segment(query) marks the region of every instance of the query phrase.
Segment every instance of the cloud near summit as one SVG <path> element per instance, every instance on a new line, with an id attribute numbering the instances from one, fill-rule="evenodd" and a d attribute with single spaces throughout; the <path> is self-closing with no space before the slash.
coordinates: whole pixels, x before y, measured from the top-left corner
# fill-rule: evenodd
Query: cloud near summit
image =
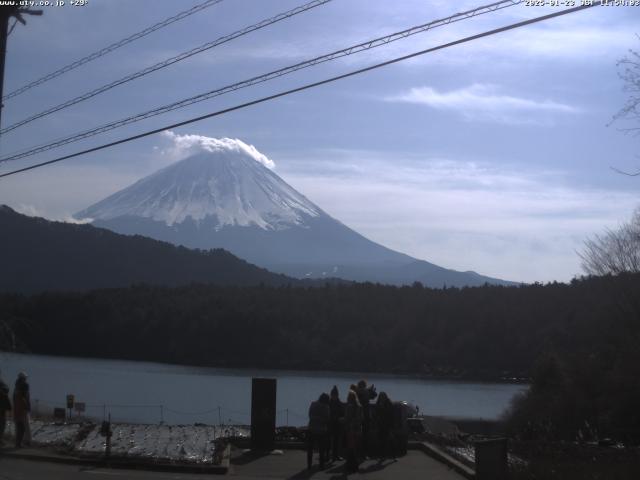
<path id="1" fill-rule="evenodd" d="M 275 163 L 265 155 L 260 152 L 252 145 L 247 144 L 239 139 L 223 138 L 216 138 L 193 134 L 179 135 L 172 131 L 169 130 L 162 132 L 162 136 L 172 142 L 172 146 L 161 151 L 162 155 L 166 155 L 175 161 L 202 151 L 211 152 L 223 152 L 227 151 L 246 155 L 270 169 L 275 169 Z"/>

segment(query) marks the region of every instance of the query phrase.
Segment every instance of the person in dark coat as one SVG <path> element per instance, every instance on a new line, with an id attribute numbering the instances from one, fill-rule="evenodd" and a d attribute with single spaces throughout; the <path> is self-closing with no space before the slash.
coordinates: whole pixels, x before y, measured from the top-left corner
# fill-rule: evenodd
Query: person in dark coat
<path id="1" fill-rule="evenodd" d="M 342 438 L 344 434 L 343 424 L 344 420 L 344 403 L 340 400 L 337 386 L 334 385 L 330 393 L 330 401 L 329 405 L 330 411 L 329 435 L 331 446 L 331 458 L 333 462 L 341 460 L 339 455 L 342 442 Z"/>
<path id="2" fill-rule="evenodd" d="M 311 470 L 314 445 L 317 445 L 319 450 L 319 460 L 320 468 L 323 469 L 328 456 L 327 442 L 328 438 L 330 414 L 330 409 L 329 405 L 330 401 L 329 395 L 322 393 L 317 401 L 312 402 L 309 409 L 309 418 L 307 444 L 307 467 Z"/>
<path id="3" fill-rule="evenodd" d="M 15 444 L 16 448 L 21 448 L 25 434 L 28 428 L 29 416 L 31 409 L 29 385 L 27 382 L 27 376 L 24 372 L 20 372 L 16 381 L 13 396 L 13 414 L 15 426 Z"/>
<path id="4" fill-rule="evenodd" d="M 368 386 L 365 380 L 360 380 L 357 385 L 356 393 L 357 393 L 359 402 L 362 408 L 363 421 L 362 430 L 362 447 L 364 456 L 370 456 L 369 445 L 369 437 L 371 420 L 370 409 L 370 400 L 375 399 L 377 395 L 376 390 L 374 385 Z"/>
<path id="5" fill-rule="evenodd" d="M 381 461 L 386 458 L 391 458 L 395 459 L 391 443 L 391 438 L 394 420 L 394 415 L 393 404 L 384 391 L 379 394 L 376 404 L 375 415 L 377 428 L 379 449 L 379 460 Z"/>
<path id="6" fill-rule="evenodd" d="M 359 456 L 361 448 L 362 434 L 362 409 L 359 402 L 356 391 L 350 390 L 347 396 L 347 400 L 345 408 L 344 423 L 346 438 L 346 467 L 347 471 L 352 473 L 357 471 L 360 463 Z"/>
<path id="7" fill-rule="evenodd" d="M 11 403 L 9 397 L 9 388 L 0 376 L 0 447 L 4 445 L 4 439 L 3 441 L 6 425 L 6 412 L 11 410 Z"/>

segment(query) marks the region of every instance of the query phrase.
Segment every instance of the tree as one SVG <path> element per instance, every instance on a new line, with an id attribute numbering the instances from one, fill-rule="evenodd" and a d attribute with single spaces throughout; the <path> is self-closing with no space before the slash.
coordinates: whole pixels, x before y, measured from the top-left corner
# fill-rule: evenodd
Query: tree
<path id="1" fill-rule="evenodd" d="M 607 230 L 603 235 L 596 235 L 592 238 L 586 240 L 584 250 L 579 254 L 582 260 L 582 267 L 587 274 L 600 276 L 609 274 L 614 275 L 627 272 L 636 273 L 640 272 L 640 206 L 634 212 L 630 221 L 623 224 L 616 230 Z"/>
<path id="2" fill-rule="evenodd" d="M 618 75 L 624 83 L 624 91 L 630 93 L 625 104 L 613 117 L 609 125 L 621 119 L 631 120 L 637 123 L 640 119 L 640 52 L 630 49 L 627 56 L 618 61 Z M 640 176 L 640 170 L 633 172 L 623 171 L 612 166 L 613 171 L 629 176 Z M 640 127 L 636 126 L 622 128 L 626 132 L 640 135 Z"/>
<path id="3" fill-rule="evenodd" d="M 627 56 L 618 61 L 618 74 L 624 83 L 624 91 L 630 93 L 625 105 L 614 115 L 613 120 L 627 119 L 636 121 L 640 120 L 640 52 L 630 49 Z M 640 133 L 640 127 L 632 127 L 626 130 Z"/>

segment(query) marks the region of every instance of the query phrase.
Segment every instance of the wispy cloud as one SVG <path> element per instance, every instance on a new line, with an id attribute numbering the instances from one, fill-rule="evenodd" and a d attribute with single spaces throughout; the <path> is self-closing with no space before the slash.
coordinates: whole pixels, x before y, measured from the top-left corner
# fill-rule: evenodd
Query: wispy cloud
<path id="1" fill-rule="evenodd" d="M 40 217 L 47 218 L 50 220 L 76 224 L 84 224 L 91 223 L 94 219 L 88 218 L 77 219 L 69 213 L 58 213 L 51 216 L 47 211 L 32 205 L 30 205 L 21 203 L 13 206 L 14 210 L 24 215 L 32 217 Z"/>
<path id="2" fill-rule="evenodd" d="M 449 268 L 472 270 L 499 277 L 523 281 L 567 280 L 581 273 L 577 250 L 581 249 L 585 238 L 608 227 L 614 227 L 628 216 L 637 203 L 637 196 L 623 192 L 572 186 L 566 172 L 517 167 L 492 163 L 365 152 L 332 151 L 318 154 L 326 155 L 324 163 L 317 159 L 298 163 L 280 161 L 284 178 L 322 208 L 362 234 L 389 247 Z M 320 163 L 324 166 L 308 172 L 305 165 Z"/>
<path id="3" fill-rule="evenodd" d="M 636 41 L 638 13 L 633 8 L 611 9 L 593 9 L 589 11 L 497 34 L 434 53 L 414 58 L 402 64 L 421 68 L 425 66 L 444 65 L 468 69 L 472 65 L 477 69 L 484 71 L 498 68 L 513 70 L 516 65 L 530 66 L 533 62 L 556 67 L 587 62 L 591 65 L 598 64 L 610 64 L 626 52 Z M 516 7 L 431 30 L 385 46 L 342 60 L 347 63 L 380 61 L 478 34 L 490 30 L 549 13 L 547 8 L 524 8 Z M 456 4 L 455 11 L 450 1 L 444 7 L 425 15 L 424 8 L 417 5 L 405 8 L 401 16 L 387 14 L 385 21 L 373 22 L 376 35 L 385 35 L 417 24 L 439 18 L 477 6 L 469 4 L 464 6 Z M 350 39 L 361 41 L 371 37 L 371 30 L 358 23 L 348 35 Z"/>
<path id="4" fill-rule="evenodd" d="M 446 110 L 458 113 L 468 120 L 481 120 L 505 123 L 541 123 L 543 119 L 538 115 L 561 114 L 574 114 L 580 112 L 579 108 L 547 99 L 541 100 L 510 95 L 501 92 L 499 86 L 488 84 L 473 84 L 467 87 L 446 91 L 439 91 L 434 88 L 427 86 L 413 88 L 406 92 L 397 95 L 387 96 L 385 100 L 391 102 L 400 102 L 417 104 L 440 110 Z"/>

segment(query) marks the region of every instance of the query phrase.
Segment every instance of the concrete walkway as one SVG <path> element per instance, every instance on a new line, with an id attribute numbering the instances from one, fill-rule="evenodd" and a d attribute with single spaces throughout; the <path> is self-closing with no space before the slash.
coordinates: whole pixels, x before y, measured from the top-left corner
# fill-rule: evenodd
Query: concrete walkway
<path id="1" fill-rule="evenodd" d="M 414 479 L 445 480 L 464 480 L 464 477 L 420 451 L 409 451 L 406 456 L 399 458 L 397 462 L 387 460 L 381 464 L 376 460 L 368 460 L 361 464 L 359 473 L 346 474 L 343 461 L 329 466 L 324 470 L 319 470 L 317 464 L 317 454 L 313 456 L 316 463 L 310 472 L 306 467 L 306 453 L 301 450 L 286 450 L 280 455 L 269 455 L 257 457 L 249 455 L 243 455 L 239 452 L 233 454 L 228 475 L 240 480 L 265 478 L 270 479 L 327 479 L 335 480 L 351 478 L 359 478 L 368 480 L 389 479 L 397 479 L 410 480 Z"/>
<path id="2" fill-rule="evenodd" d="M 0 479 L 5 480 L 93 480 L 114 478 L 120 480 L 198 480 L 216 478 L 212 475 L 134 470 L 110 469 L 88 466 L 83 466 L 36 461 L 2 457 L 0 455 Z"/>
<path id="3" fill-rule="evenodd" d="M 387 460 L 381 463 L 376 460 L 367 460 L 361 464 L 359 472 L 351 474 L 345 472 L 343 461 L 329 466 L 324 470 L 319 470 L 317 463 L 317 454 L 313 456 L 316 464 L 309 472 L 306 467 L 306 451 L 296 449 L 284 450 L 279 454 L 258 455 L 244 454 L 241 449 L 233 448 L 227 475 L 239 480 L 260 479 L 317 479 L 338 480 L 351 478 L 368 480 L 393 479 L 465 480 L 465 478 L 444 464 L 417 450 L 410 450 L 406 456 L 399 458 L 397 462 Z M 110 476 L 125 479 L 179 479 L 216 478 L 212 471 L 203 470 L 196 474 L 194 466 L 130 465 L 121 465 L 117 468 L 105 468 L 103 463 L 60 455 L 41 449 L 24 449 L 11 452 L 4 450 L 0 453 L 0 480 L 18 480 L 65 479 L 76 480 Z M 144 471 L 148 468 L 156 471 Z"/>

